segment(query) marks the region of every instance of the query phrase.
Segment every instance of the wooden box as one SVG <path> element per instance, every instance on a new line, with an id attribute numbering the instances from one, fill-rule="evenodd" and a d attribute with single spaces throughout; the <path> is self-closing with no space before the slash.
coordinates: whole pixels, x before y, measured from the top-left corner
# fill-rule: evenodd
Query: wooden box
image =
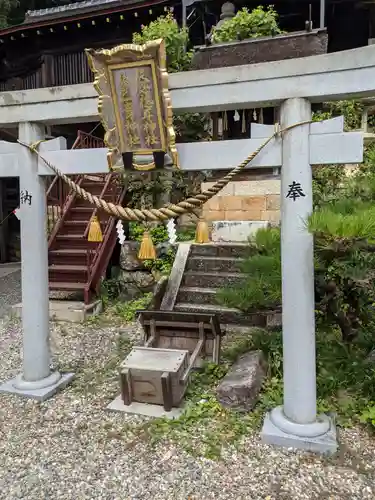
<path id="1" fill-rule="evenodd" d="M 151 347 L 167 349 L 176 349 L 189 351 L 191 361 L 192 359 L 191 367 L 199 367 L 204 359 L 211 360 L 215 363 L 219 364 L 220 360 L 221 339 L 224 334 L 221 330 L 218 317 L 214 314 L 207 314 L 157 310 L 149 311 L 139 311 L 139 320 L 143 328 L 145 336 L 144 341 L 146 347 Z"/>
<path id="2" fill-rule="evenodd" d="M 162 405 L 166 411 L 170 411 L 174 407 L 179 405 L 185 393 L 188 381 L 189 367 L 189 352 L 184 350 L 163 349 L 143 347 L 134 347 L 130 353 L 120 366 L 121 388 L 122 398 L 125 405 L 129 405 L 134 402 Z"/>

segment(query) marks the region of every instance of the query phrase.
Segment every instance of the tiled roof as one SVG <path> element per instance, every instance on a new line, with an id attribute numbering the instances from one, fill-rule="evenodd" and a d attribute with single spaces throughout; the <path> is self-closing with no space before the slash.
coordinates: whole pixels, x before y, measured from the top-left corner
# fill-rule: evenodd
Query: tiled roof
<path id="1" fill-rule="evenodd" d="M 86 0 L 82 1 L 54 7 L 43 9 L 27 11 L 24 23 L 27 24 L 39 22 L 50 19 L 54 19 L 62 17 L 67 17 L 90 12 L 110 9 L 112 7 L 117 7 L 126 6 L 139 3 L 139 0 Z"/>

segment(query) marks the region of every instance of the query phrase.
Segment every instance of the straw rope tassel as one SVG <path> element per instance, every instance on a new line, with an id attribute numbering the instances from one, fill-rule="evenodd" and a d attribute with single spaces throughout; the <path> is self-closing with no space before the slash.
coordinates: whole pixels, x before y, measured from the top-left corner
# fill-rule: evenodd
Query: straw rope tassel
<path id="1" fill-rule="evenodd" d="M 208 243 L 210 240 L 209 228 L 207 223 L 204 219 L 200 219 L 197 224 L 196 230 L 195 243 L 200 244 Z"/>
<path id="2" fill-rule="evenodd" d="M 141 260 L 155 260 L 156 258 L 156 253 L 152 238 L 149 232 L 150 231 L 145 231 L 142 239 L 138 255 L 138 259 Z"/>
<path id="3" fill-rule="evenodd" d="M 88 237 L 88 241 L 91 242 L 101 242 L 103 241 L 103 237 L 100 224 L 97 216 L 93 216 L 90 222 Z"/>

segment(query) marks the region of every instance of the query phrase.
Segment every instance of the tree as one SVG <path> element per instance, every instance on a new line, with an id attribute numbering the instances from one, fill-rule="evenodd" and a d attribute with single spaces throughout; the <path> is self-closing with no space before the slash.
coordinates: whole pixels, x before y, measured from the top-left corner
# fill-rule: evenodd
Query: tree
<path id="1" fill-rule="evenodd" d="M 14 9 L 17 8 L 19 4 L 19 0 L 0 0 L 0 28 L 2 29 L 7 27 L 8 25 L 8 17 L 13 8 Z"/>

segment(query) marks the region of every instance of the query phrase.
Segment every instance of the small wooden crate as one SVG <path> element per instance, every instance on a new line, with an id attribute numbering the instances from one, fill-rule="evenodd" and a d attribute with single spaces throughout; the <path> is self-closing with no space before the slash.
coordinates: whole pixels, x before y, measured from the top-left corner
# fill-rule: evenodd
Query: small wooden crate
<path id="1" fill-rule="evenodd" d="M 121 388 L 123 403 L 128 406 L 133 402 L 145 403 L 163 405 L 165 411 L 169 411 L 180 404 L 187 387 L 189 370 L 189 352 L 184 350 L 163 349 L 143 347 L 134 347 L 130 353 L 120 366 Z"/>

